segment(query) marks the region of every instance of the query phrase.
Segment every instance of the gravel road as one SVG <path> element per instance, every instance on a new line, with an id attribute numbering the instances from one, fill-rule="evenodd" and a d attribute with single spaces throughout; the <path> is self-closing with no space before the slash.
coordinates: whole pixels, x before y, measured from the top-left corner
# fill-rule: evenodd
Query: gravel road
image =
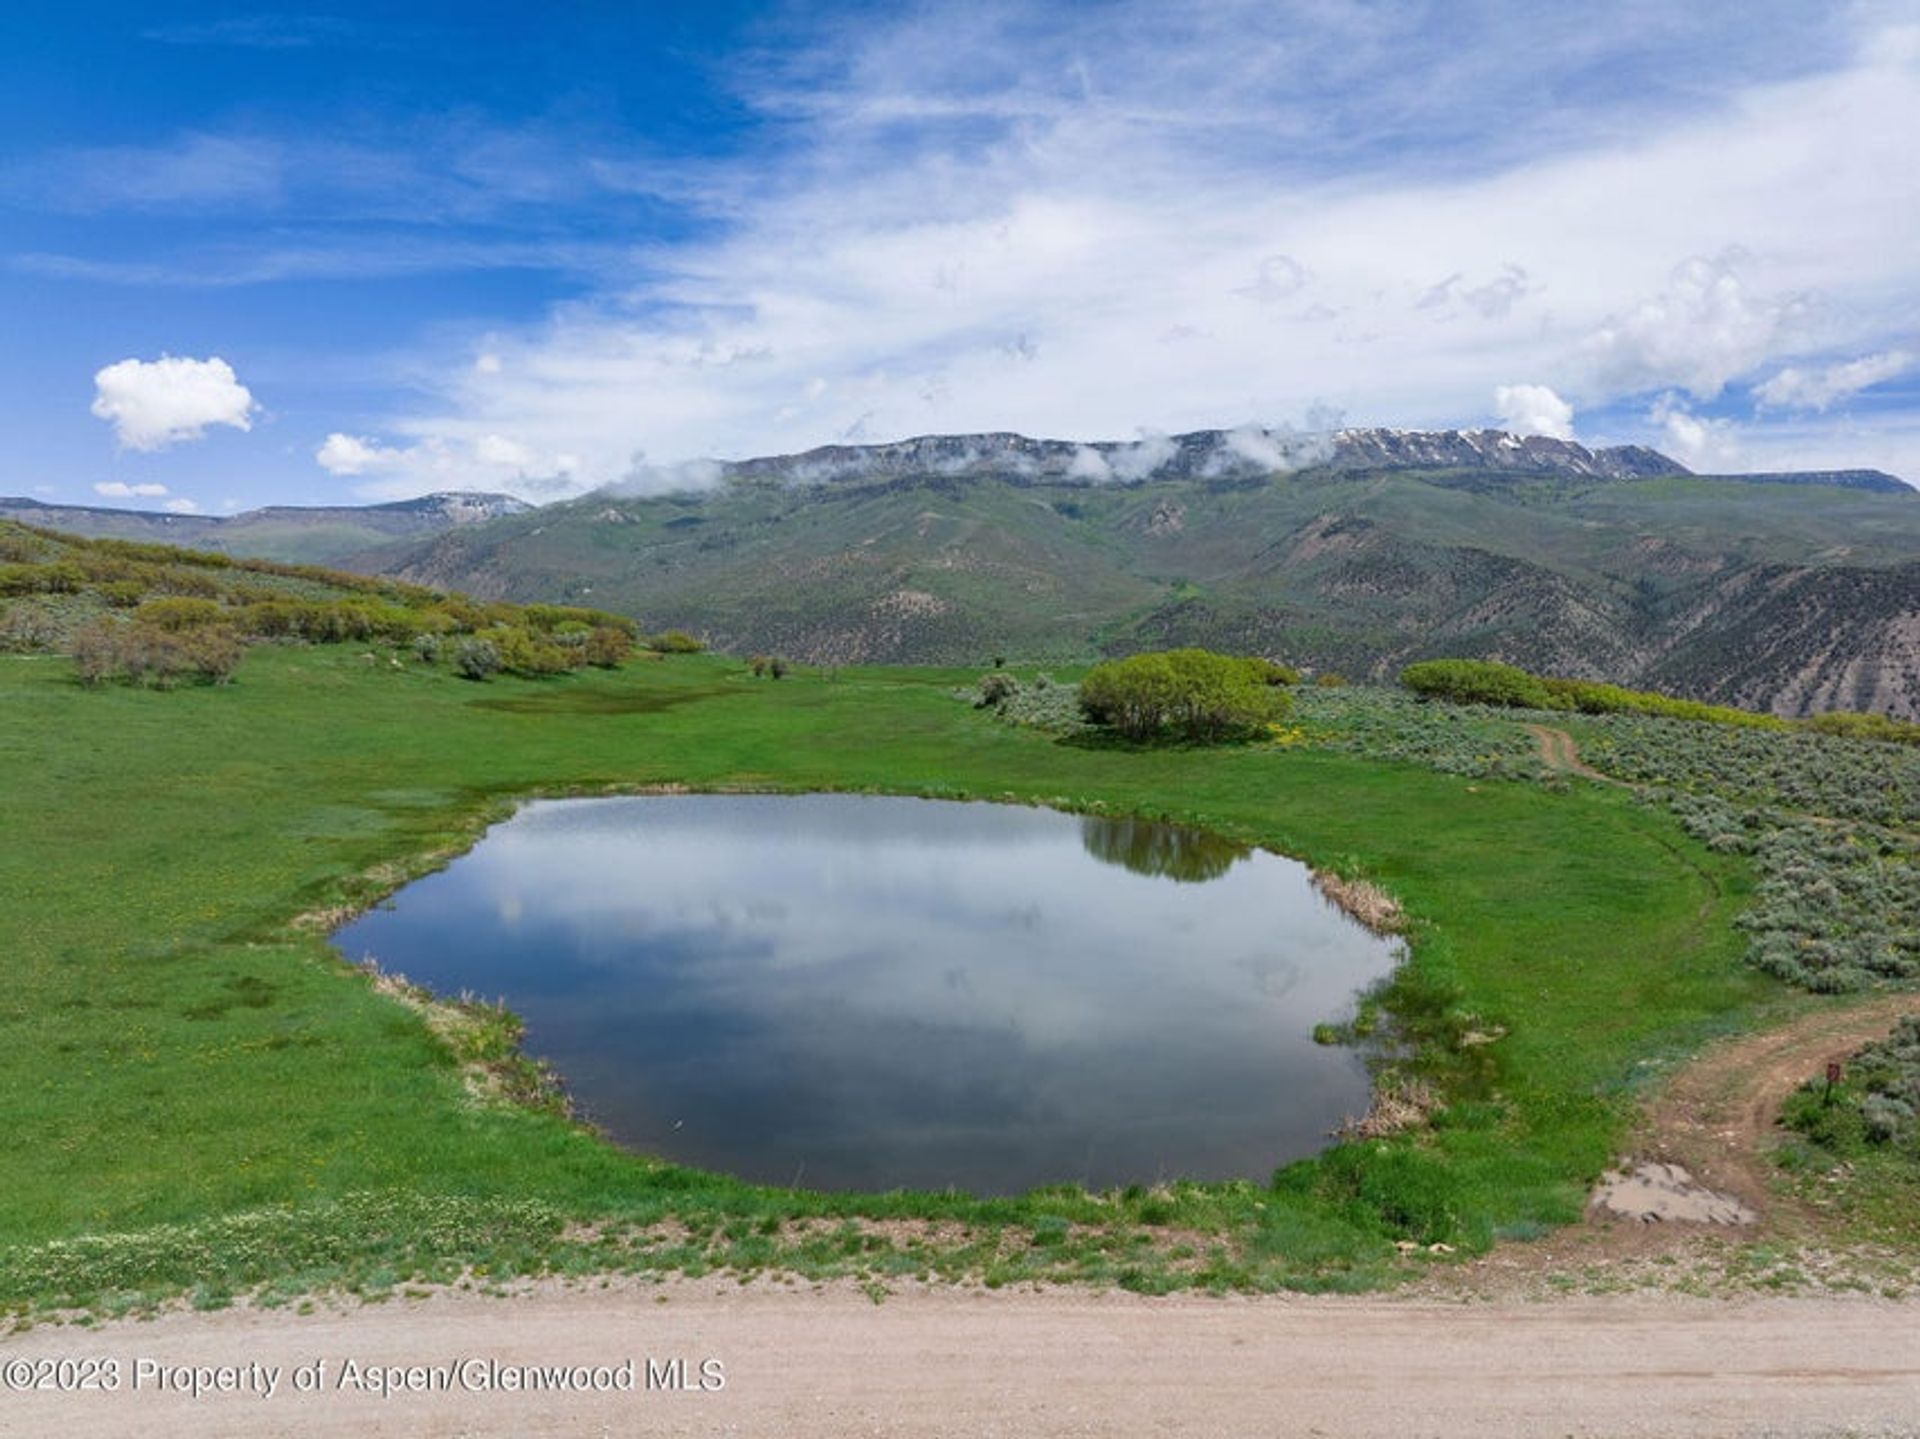
<path id="1" fill-rule="evenodd" d="M 858 1291 L 700 1282 L 573 1289 L 547 1285 L 507 1300 L 455 1294 L 305 1315 L 266 1311 L 171 1315 L 88 1330 L 44 1327 L 0 1341 L 0 1433 L 55 1436 L 478 1435 L 1060 1436 L 1069 1435 L 1610 1436 L 1920 1434 L 1920 1303 L 1862 1299 L 1717 1301 L 1664 1297 L 1455 1304 L 1373 1298 L 1220 1299 L 934 1289 L 898 1293 L 877 1306 Z M 633 1359 L 635 1390 L 597 1393 L 476 1392 L 465 1386 L 529 1365 L 617 1365 Z M 14 1392 L 22 1361 L 117 1361 L 120 1390 L 64 1395 Z M 454 1366 L 451 1387 L 383 1396 L 341 1382 L 351 1360 L 366 1385 L 386 1366 Z M 192 1396 L 172 1366 L 229 1366 L 238 1391 Z M 298 1392 L 295 1372 L 324 1362 L 319 1393 Z M 671 1387 L 647 1390 L 647 1360 Z M 258 1393 L 269 1369 L 278 1371 L 271 1398 Z"/>

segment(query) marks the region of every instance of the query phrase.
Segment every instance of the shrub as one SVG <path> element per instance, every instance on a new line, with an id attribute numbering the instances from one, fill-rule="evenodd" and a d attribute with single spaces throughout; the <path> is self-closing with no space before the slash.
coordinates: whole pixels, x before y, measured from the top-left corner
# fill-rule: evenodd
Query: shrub
<path id="1" fill-rule="evenodd" d="M 767 670 L 770 678 L 777 681 L 785 676 L 789 671 L 789 662 L 783 657 L 775 655 L 768 662 Z"/>
<path id="2" fill-rule="evenodd" d="M 998 708 L 1020 692 L 1020 685 L 1012 675 L 997 669 L 983 676 L 979 684 L 976 708 Z"/>
<path id="3" fill-rule="evenodd" d="M 1313 681 L 1316 686 L 1323 689 L 1336 689 L 1348 687 L 1350 682 L 1338 672 L 1326 671 L 1317 675 Z"/>
<path id="4" fill-rule="evenodd" d="M 0 652 L 34 652 L 51 648 L 59 636 L 59 626 L 51 615 L 37 604 L 22 602 L 0 608 Z"/>
<path id="5" fill-rule="evenodd" d="M 131 609 L 141 604 L 146 592 L 146 587 L 138 581 L 122 580 L 102 583 L 96 587 L 102 599 L 109 607 L 119 609 Z"/>
<path id="6" fill-rule="evenodd" d="M 1539 709 L 1563 708 L 1539 679 L 1523 670 L 1499 662 L 1453 659 L 1439 659 L 1411 664 L 1401 671 L 1400 682 L 1421 697 L 1466 704 L 1478 704 Z"/>
<path id="7" fill-rule="evenodd" d="M 1080 708 L 1088 720 L 1133 740 L 1147 740 L 1169 733 L 1193 742 L 1216 742 L 1246 735 L 1289 712 L 1290 700 L 1267 680 L 1270 662 L 1229 656 L 1198 649 L 1182 649 L 1138 655 L 1094 666 L 1078 687 Z"/>
<path id="8" fill-rule="evenodd" d="M 626 630 L 610 625 L 598 625 L 588 634 L 582 649 L 582 657 L 586 663 L 603 668 L 616 668 L 630 657 L 634 646 L 633 638 Z"/>
<path id="9" fill-rule="evenodd" d="M 1282 685 L 1287 686 L 1297 685 L 1301 678 L 1299 671 L 1291 667 L 1267 658 L 1253 657 L 1245 661 L 1256 677 L 1270 686 Z"/>
<path id="10" fill-rule="evenodd" d="M 549 639 L 522 627 L 509 625 L 492 627 L 479 636 L 495 646 L 503 669 L 520 675 L 535 676 L 564 673 L 576 667 L 578 662 L 574 654 Z"/>
<path id="11" fill-rule="evenodd" d="M 176 653 L 183 669 L 211 683 L 227 684 L 244 655 L 244 644 L 232 626 L 225 624 L 210 624 L 193 628 L 178 636 Z"/>
<path id="12" fill-rule="evenodd" d="M 211 599 L 191 597 L 170 597 L 148 601 L 138 606 L 134 616 L 135 622 L 172 633 L 181 633 L 198 628 L 222 623 L 224 614 L 222 607 Z"/>
<path id="13" fill-rule="evenodd" d="M 442 640 L 439 634 L 430 631 L 421 633 L 415 636 L 412 645 L 413 651 L 417 659 L 426 663 L 433 663 L 439 660 L 442 648 Z"/>
<path id="14" fill-rule="evenodd" d="M 462 677 L 477 681 L 484 681 L 503 668 L 499 650 L 488 638 L 470 637 L 459 642 L 454 655 L 455 669 Z"/>
<path id="15" fill-rule="evenodd" d="M 87 576 L 78 565 L 69 561 L 48 564 L 0 564 L 0 596 L 42 593 L 75 593 L 85 584 Z"/>
<path id="16" fill-rule="evenodd" d="M 687 654 L 698 653 L 704 650 L 705 646 L 703 642 L 681 630 L 671 630 L 655 636 L 649 642 L 650 647 L 658 652 L 672 654 Z"/>
<path id="17" fill-rule="evenodd" d="M 113 679 L 165 689 L 187 676 L 218 685 L 228 682 L 244 654 L 244 643 L 231 625 L 216 622 L 173 631 L 144 619 L 125 624 L 102 620 L 79 629 L 72 638 L 71 649 L 78 679 L 85 685 L 96 686 Z"/>
<path id="18" fill-rule="evenodd" d="M 89 687 L 99 686 L 118 671 L 117 626 L 107 620 L 99 620 L 82 627 L 75 632 L 70 643 L 71 653 L 80 682 Z"/>
<path id="19" fill-rule="evenodd" d="M 1899 721 L 1883 714 L 1836 711 L 1810 717 L 1802 722 L 1805 728 L 1821 734 L 1871 741 L 1920 745 L 1920 723 Z"/>
<path id="20" fill-rule="evenodd" d="M 1919 1158 L 1920 1127 L 1915 1124 L 1920 1111 L 1920 1015 L 1901 1018 L 1889 1037 L 1855 1052 L 1844 1068 L 1842 1084 L 1829 1095 L 1824 1078 L 1811 1079 L 1788 1100 L 1783 1117 L 1786 1123 L 1834 1152 L 1847 1156 L 1867 1146 L 1903 1148 Z"/>

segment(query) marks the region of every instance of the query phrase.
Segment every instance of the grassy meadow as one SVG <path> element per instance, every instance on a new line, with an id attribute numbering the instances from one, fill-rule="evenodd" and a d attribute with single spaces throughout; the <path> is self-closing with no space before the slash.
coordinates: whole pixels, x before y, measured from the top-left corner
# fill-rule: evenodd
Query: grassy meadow
<path id="1" fill-rule="evenodd" d="M 1587 1183 L 1611 1160 L 1639 1082 L 1707 1035 L 1802 999 L 1744 965 L 1734 918 L 1751 891 L 1747 859 L 1690 840 L 1671 816 L 1613 787 L 1512 783 L 1298 745 L 1140 751 L 1075 742 L 994 720 L 952 698 L 970 672 L 854 668 L 756 681 L 738 660 L 681 655 L 555 677 L 477 682 L 348 646 L 256 646 L 228 686 L 82 688 L 63 658 L 0 656 L 0 888 L 9 898 L 8 982 L 1 1000 L 0 1302 L 121 1308 L 184 1291 L 206 1302 L 336 1285 L 376 1292 L 416 1278 L 616 1269 L 975 1277 L 992 1284 L 1053 1275 L 1145 1288 L 1366 1287 L 1407 1266 L 1396 1240 L 1474 1249 L 1577 1217 Z M 447 1038 L 330 949 L 320 915 L 357 909 L 464 844 L 519 796 L 660 786 L 870 790 L 1005 800 L 1181 818 L 1379 883 L 1405 904 L 1413 949 L 1381 1021 L 1446 1101 L 1431 1126 L 1390 1140 L 1354 1142 L 1265 1180 L 1090 1195 L 1066 1188 L 990 1202 L 950 1194 L 824 1195 L 755 1188 L 622 1152 L 554 1113 L 470 1094 L 456 1049 L 502 1038 Z M 1503 720 L 1466 720 L 1465 745 L 1501 743 Z"/>

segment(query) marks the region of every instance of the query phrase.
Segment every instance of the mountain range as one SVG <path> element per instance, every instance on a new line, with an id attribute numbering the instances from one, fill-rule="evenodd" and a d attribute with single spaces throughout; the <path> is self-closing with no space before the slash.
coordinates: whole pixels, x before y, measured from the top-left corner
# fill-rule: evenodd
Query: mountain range
<path id="1" fill-rule="evenodd" d="M 1497 431 L 1350 430 L 1309 436 L 1247 427 L 1093 444 L 1003 434 L 947 435 L 689 467 L 536 509 L 490 497 L 434 497 L 438 513 L 358 519 L 403 507 L 263 512 L 210 523 L 221 547 L 285 558 L 294 543 L 331 562 L 496 598 L 587 602 L 702 634 L 718 647 L 827 663 L 902 661 L 980 665 L 997 655 L 1049 663 L 1188 642 L 1265 653 L 1359 678 L 1385 676 L 1412 659 L 1443 655 L 1498 657 L 1540 671 L 1615 681 L 1790 714 L 1842 707 L 1920 716 L 1920 492 L 1877 470 L 1703 476 L 1646 447 L 1600 448 Z M 353 550 L 316 551 L 383 525 L 412 526 Z"/>
<path id="2" fill-rule="evenodd" d="M 0 517 L 92 538 L 113 538 L 162 543 L 293 563 L 333 564 L 385 544 L 528 511 L 533 507 L 514 496 L 494 493 L 442 492 L 400 501 L 364 506 L 272 506 L 223 517 L 57 504 L 20 497 L 0 497 Z"/>

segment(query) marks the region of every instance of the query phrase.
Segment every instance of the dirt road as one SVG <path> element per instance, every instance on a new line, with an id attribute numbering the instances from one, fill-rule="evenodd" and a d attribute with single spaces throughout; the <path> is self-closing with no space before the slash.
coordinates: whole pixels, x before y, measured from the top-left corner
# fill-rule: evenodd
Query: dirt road
<path id="1" fill-rule="evenodd" d="M 852 1289 L 811 1292 L 697 1283 L 568 1291 L 552 1287 L 506 1301 L 455 1295 L 303 1317 L 287 1313 L 185 1314 L 91 1331 L 41 1330 L 0 1342 L 0 1371 L 12 1382 L 20 1360 L 119 1359 L 122 1391 L 57 1397 L 0 1391 L 0 1433 L 80 1439 L 109 1435 L 710 1435 L 844 1436 L 1275 1435 L 1416 1436 L 1913 1434 L 1920 1431 L 1920 1304 L 1859 1299 L 1733 1303 L 1665 1298 L 1456 1305 L 1373 1299 L 1237 1299 L 935 1290 L 898 1294 L 879 1306 Z M 469 1358 L 522 1364 L 617 1365 L 632 1358 L 638 1392 L 533 1395 L 446 1390 L 388 1396 L 339 1389 L 347 1359 L 365 1366 L 456 1365 Z M 180 1393 L 128 1391 L 140 1364 L 260 1366 L 278 1371 L 275 1393 Z M 686 1361 L 684 1390 L 646 1392 L 647 1359 Z M 320 1394 L 295 1392 L 296 1368 L 326 1362 Z M 704 1361 L 718 1360 L 725 1388 L 698 1392 Z"/>
<path id="2" fill-rule="evenodd" d="M 1828 1061 L 1843 1061 L 1867 1043 L 1884 1038 L 1902 1017 L 1920 1012 L 1920 995 L 1902 993 L 1851 1000 L 1777 1028 L 1712 1045 L 1700 1057 L 1678 1071 L 1650 1106 L 1642 1146 L 1645 1155 L 1684 1163 L 1702 1181 L 1783 1218 L 1780 1198 L 1769 1191 L 1767 1154 L 1778 1132 L 1777 1118 L 1787 1097 L 1801 1084 L 1822 1074 Z"/>
<path id="3" fill-rule="evenodd" d="M 1523 726 L 1537 743 L 1541 760 L 1549 769 L 1574 774 L 1603 783 L 1614 784 L 1624 783 L 1593 768 L 1581 758 L 1577 745 L 1570 734 L 1561 729 L 1530 723 Z"/>

